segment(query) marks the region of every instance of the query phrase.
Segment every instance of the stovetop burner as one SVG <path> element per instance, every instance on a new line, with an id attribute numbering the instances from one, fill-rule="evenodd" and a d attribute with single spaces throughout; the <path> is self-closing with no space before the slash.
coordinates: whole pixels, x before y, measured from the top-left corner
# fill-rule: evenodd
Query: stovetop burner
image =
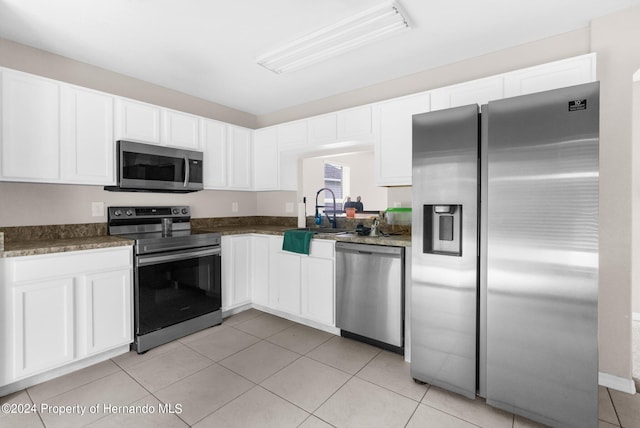
<path id="1" fill-rule="evenodd" d="M 190 225 L 190 208 L 186 206 L 164 206 L 124 207 L 108 207 L 108 233 L 137 241 L 135 247 L 136 254 L 143 254 L 193 248 L 216 245 L 220 245 L 220 234 L 213 232 L 204 232 L 192 233 Z"/>

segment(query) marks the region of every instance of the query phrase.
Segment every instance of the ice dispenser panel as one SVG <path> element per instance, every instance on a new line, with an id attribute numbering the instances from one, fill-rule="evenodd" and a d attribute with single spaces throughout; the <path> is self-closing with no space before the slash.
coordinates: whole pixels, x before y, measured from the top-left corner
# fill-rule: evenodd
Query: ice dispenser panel
<path id="1" fill-rule="evenodd" d="M 461 256 L 461 248 L 462 205 L 457 204 L 424 205 L 423 246 L 423 253 L 429 253 L 456 256 Z"/>

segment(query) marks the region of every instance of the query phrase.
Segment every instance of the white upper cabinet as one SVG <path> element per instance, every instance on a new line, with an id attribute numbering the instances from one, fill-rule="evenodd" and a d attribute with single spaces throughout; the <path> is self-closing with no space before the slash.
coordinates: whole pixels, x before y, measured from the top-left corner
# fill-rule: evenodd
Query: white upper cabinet
<path id="1" fill-rule="evenodd" d="M 254 169 L 254 189 L 259 191 L 274 190 L 279 190 L 279 157 L 277 131 L 277 127 L 270 127 L 257 130 L 254 133 L 253 154 L 254 159 L 253 163 Z"/>
<path id="2" fill-rule="evenodd" d="M 308 143 L 308 124 L 306 119 L 293 122 L 284 123 L 277 126 L 278 136 L 278 142 L 279 150 L 287 150 L 305 148 Z"/>
<path id="3" fill-rule="evenodd" d="M 152 144 L 160 144 L 168 146 L 194 150 L 200 149 L 200 134 L 199 117 L 185 113 L 168 109 L 142 102 L 126 99 L 118 99 L 116 107 L 117 116 L 116 125 L 116 139 L 131 140 Z"/>
<path id="4" fill-rule="evenodd" d="M 227 155 L 228 177 L 227 188 L 235 190 L 252 190 L 252 130 L 232 125 L 227 125 Z"/>
<path id="5" fill-rule="evenodd" d="M 207 119 L 200 119 L 200 128 L 201 146 L 203 151 L 204 169 L 203 184 L 205 189 L 222 189 L 226 187 L 227 183 L 227 124 Z"/>
<path id="6" fill-rule="evenodd" d="M 308 119 L 308 123 L 309 145 L 313 147 L 336 142 L 337 140 L 337 113 L 331 113 L 326 115 L 316 116 Z"/>
<path id="7" fill-rule="evenodd" d="M 71 183 L 110 185 L 115 184 L 114 169 L 114 153 L 113 122 L 114 98 L 110 95 L 81 88 L 62 86 L 61 91 L 61 176 L 62 182 Z"/>
<path id="8" fill-rule="evenodd" d="M 505 96 L 510 97 L 544 91 L 591 82 L 596 80 L 596 53 L 584 55 L 537 66 L 515 71 L 505 75 Z"/>
<path id="9" fill-rule="evenodd" d="M 2 96 L 1 175 L 4 180 L 54 182 L 59 181 L 60 169 L 59 165 L 60 147 L 60 118 L 59 99 L 60 85 L 54 81 L 18 72 L 2 70 Z"/>
<path id="10" fill-rule="evenodd" d="M 116 123 L 116 139 L 131 140 L 147 143 L 156 144 L 161 144 L 161 126 L 160 124 L 162 111 L 160 107 L 149 104 L 126 99 L 118 99 L 116 105 L 117 120 Z"/>
<path id="11" fill-rule="evenodd" d="M 379 103 L 376 108 L 379 118 L 380 134 L 374 150 L 376 185 L 383 186 L 411 185 L 412 165 L 412 115 L 430 111 L 430 94 L 426 92 L 419 94 Z"/>
<path id="12" fill-rule="evenodd" d="M 168 146 L 176 147 L 193 150 L 200 150 L 199 127 L 199 117 L 172 110 L 163 110 L 163 128 L 162 143 Z"/>
<path id="13" fill-rule="evenodd" d="M 434 90 L 431 93 L 431 111 L 473 104 L 484 104 L 490 101 L 504 98 L 504 76 L 494 76 L 473 81 Z"/>
<path id="14" fill-rule="evenodd" d="M 352 140 L 363 141 L 369 141 L 373 136 L 373 130 L 372 105 L 367 105 L 337 112 L 337 137 L 338 141 Z"/>
<path id="15" fill-rule="evenodd" d="M 252 140 L 253 130 L 223 123 L 208 119 L 201 119 L 200 126 L 201 145 L 204 158 L 204 189 L 215 189 L 252 190 Z"/>

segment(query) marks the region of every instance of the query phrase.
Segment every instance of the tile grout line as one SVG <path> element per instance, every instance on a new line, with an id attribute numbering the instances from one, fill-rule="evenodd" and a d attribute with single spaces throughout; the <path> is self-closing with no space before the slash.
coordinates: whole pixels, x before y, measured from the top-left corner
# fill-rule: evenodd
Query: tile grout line
<path id="1" fill-rule="evenodd" d="M 609 388 L 606 388 L 607 394 L 614 409 L 614 412 L 618 421 L 618 426 L 621 427 L 622 427 L 622 423 L 617 409 Z"/>
<path id="2" fill-rule="evenodd" d="M 40 412 L 36 412 L 43 426 L 43 427 L 47 428 L 47 426 Z M 24 389 L 24 390 L 27 395 L 27 396 L 33 405 L 36 405 L 27 388 Z M 59 393 L 58 395 L 60 395 Z"/>

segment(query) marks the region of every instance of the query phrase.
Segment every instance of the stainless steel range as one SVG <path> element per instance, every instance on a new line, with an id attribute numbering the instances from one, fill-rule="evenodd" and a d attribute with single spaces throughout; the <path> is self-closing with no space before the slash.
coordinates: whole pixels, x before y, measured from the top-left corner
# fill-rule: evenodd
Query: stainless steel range
<path id="1" fill-rule="evenodd" d="M 133 348 L 139 353 L 208 327 L 221 323 L 221 238 L 219 233 L 199 233 L 190 229 L 190 208 L 186 206 L 108 207 L 108 230 L 110 235 L 116 235 L 135 240 L 134 253 L 134 292 L 135 338 Z"/>

